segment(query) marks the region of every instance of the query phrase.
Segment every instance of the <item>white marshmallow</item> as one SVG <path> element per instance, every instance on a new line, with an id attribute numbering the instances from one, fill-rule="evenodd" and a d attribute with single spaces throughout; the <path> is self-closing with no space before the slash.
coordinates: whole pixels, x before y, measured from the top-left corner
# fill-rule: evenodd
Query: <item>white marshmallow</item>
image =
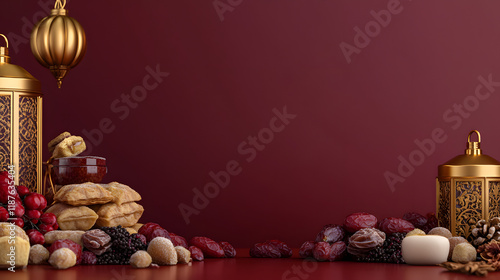
<path id="1" fill-rule="evenodd" d="M 422 265 L 436 265 L 447 261 L 450 245 L 449 241 L 446 237 L 435 235 L 412 235 L 404 238 L 402 242 L 402 254 L 403 258 L 407 264 Z"/>

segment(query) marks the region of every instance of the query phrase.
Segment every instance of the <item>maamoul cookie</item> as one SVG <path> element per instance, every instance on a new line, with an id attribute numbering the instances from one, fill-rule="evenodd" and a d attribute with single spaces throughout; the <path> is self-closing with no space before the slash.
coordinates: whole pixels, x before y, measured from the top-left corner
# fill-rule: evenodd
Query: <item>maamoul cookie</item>
<path id="1" fill-rule="evenodd" d="M 61 230 L 81 230 L 85 231 L 90 229 L 95 223 L 98 218 L 98 216 L 94 211 L 89 208 L 85 206 L 72 206 L 61 203 L 56 203 L 45 212 L 54 213 L 57 218 L 57 222 Z"/>
<path id="2" fill-rule="evenodd" d="M 135 225 L 142 215 L 145 209 L 140 205 L 134 202 L 130 202 L 119 205 L 114 203 L 109 203 L 101 206 L 97 213 L 98 217 L 96 224 L 100 227 L 112 227 L 120 225 L 123 227 L 129 227 Z"/>
<path id="3" fill-rule="evenodd" d="M 138 193 L 134 190 L 128 186 L 117 182 L 111 182 L 113 183 L 105 184 L 101 184 L 106 190 L 110 191 L 113 197 L 112 203 L 113 202 L 120 205 L 124 203 L 130 202 L 139 201 L 142 199 L 139 193 Z"/>
<path id="4" fill-rule="evenodd" d="M 111 193 L 98 184 L 87 182 L 88 183 L 66 185 L 59 190 L 54 197 L 55 202 L 62 202 L 70 205 L 77 206 L 85 205 L 102 204 L 107 203 L 113 200 L 114 198 Z"/>

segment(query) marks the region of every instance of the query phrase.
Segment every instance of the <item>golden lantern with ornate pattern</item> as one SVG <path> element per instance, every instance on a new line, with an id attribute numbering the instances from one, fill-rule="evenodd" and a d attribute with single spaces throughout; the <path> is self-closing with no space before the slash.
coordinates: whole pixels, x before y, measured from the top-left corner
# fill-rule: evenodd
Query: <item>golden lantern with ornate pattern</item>
<path id="1" fill-rule="evenodd" d="M 69 13 L 64 8 L 66 4 L 66 0 L 57 0 L 54 9 L 51 10 L 50 16 L 43 18 L 33 29 L 31 35 L 31 48 L 34 55 L 38 62 L 45 67 L 49 68 L 51 72 L 57 80 L 57 86 L 61 89 L 62 81 L 70 69 L 78 65 L 85 55 L 86 49 L 86 38 L 84 30 L 77 20 L 67 15 Z"/>
<path id="2" fill-rule="evenodd" d="M 494 217 L 500 216 L 500 162 L 489 156 L 483 154 L 480 147 L 481 139 L 480 133 L 476 130 L 469 132 L 467 147 L 464 155 L 459 155 L 438 167 L 438 177 L 436 178 L 437 200 L 436 211 L 440 226 L 448 228 L 454 236 L 462 236 L 469 239 L 472 230 L 477 222 L 482 219 L 487 221 Z M 471 141 L 471 137 L 474 133 L 477 134 L 478 142 Z"/>
<path id="3" fill-rule="evenodd" d="M 27 186 L 31 191 L 42 192 L 42 95 L 40 82 L 36 79 L 22 67 L 10 63 L 10 59 L 8 49 L 8 39 L 1 33 L 0 38 L 5 39 L 6 47 L 0 46 L 0 170 L 4 171 L 10 170 L 9 166 L 12 166 L 15 173 L 15 184 Z"/>

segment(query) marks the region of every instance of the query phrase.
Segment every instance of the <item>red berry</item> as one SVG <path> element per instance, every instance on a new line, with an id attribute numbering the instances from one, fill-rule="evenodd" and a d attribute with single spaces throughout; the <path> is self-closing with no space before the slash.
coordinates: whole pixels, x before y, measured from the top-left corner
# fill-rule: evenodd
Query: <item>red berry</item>
<path id="1" fill-rule="evenodd" d="M 224 251 L 225 257 L 228 258 L 234 258 L 236 255 L 236 251 L 232 245 L 230 243 L 226 242 L 219 242 L 219 244 L 222 248 Z"/>
<path id="2" fill-rule="evenodd" d="M 188 245 L 186 239 L 184 237 L 177 235 L 173 233 L 168 233 L 170 234 L 170 238 L 174 246 L 181 246 L 187 248 L 188 248 Z"/>
<path id="3" fill-rule="evenodd" d="M 41 211 L 37 210 L 27 210 L 25 214 L 27 218 L 31 220 L 34 219 L 39 219 L 42 214 L 41 215 Z"/>
<path id="4" fill-rule="evenodd" d="M 52 225 L 53 229 L 53 230 L 57 230 L 59 227 L 57 223 L 56 223 Z"/>
<path id="5" fill-rule="evenodd" d="M 147 240 L 150 241 L 157 237 L 162 237 L 166 238 L 170 240 L 171 239 L 169 234 L 168 231 L 162 228 L 156 228 L 148 235 L 146 235 Z"/>
<path id="6" fill-rule="evenodd" d="M 2 207 L 0 207 L 0 222 L 6 222 L 8 220 L 9 216 L 9 214 L 6 208 Z"/>
<path id="7" fill-rule="evenodd" d="M 50 254 L 51 254 L 56 250 L 62 248 L 67 248 L 71 250 L 76 254 L 77 258 L 77 263 L 78 265 L 81 261 L 82 251 L 82 246 L 71 240 L 67 239 L 64 239 L 60 240 L 56 240 L 48 249 Z"/>
<path id="8" fill-rule="evenodd" d="M 132 234 L 132 236 L 136 236 L 135 237 L 140 239 L 144 244 L 147 244 L 147 239 L 144 235 L 137 233 L 136 234 Z M 173 245 L 176 246 L 178 245 Z"/>
<path id="9" fill-rule="evenodd" d="M 353 233 L 361 229 L 366 228 L 375 228 L 377 224 L 377 219 L 374 215 L 364 212 L 360 212 L 358 213 L 354 213 L 346 217 L 346 218 L 344 222 L 344 226 L 345 230 L 351 233 Z"/>
<path id="10" fill-rule="evenodd" d="M 25 186 L 22 185 L 18 186 L 17 187 L 17 193 L 21 196 L 19 197 L 23 197 L 29 194 L 30 194 L 30 190 Z"/>
<path id="11" fill-rule="evenodd" d="M 15 217 L 22 217 L 25 213 L 25 209 L 20 201 L 15 201 L 14 209 L 13 210 Z"/>
<path id="12" fill-rule="evenodd" d="M 147 236 L 151 234 L 152 231 L 156 228 L 161 228 L 161 226 L 159 224 L 155 223 L 147 223 L 145 224 L 139 228 L 138 233 L 139 233 L 147 237 Z"/>
<path id="13" fill-rule="evenodd" d="M 84 265 L 94 265 L 97 263 L 97 259 L 96 255 L 92 252 L 88 251 L 83 251 L 82 253 L 81 260 L 81 264 Z"/>
<path id="14" fill-rule="evenodd" d="M 9 198 L 8 199 L 8 194 L 6 192 L 2 192 L 0 189 L 0 204 L 6 204 L 4 205 L 8 204 Z"/>
<path id="15" fill-rule="evenodd" d="M 195 246 L 191 246 L 188 248 L 191 253 L 191 256 L 193 260 L 198 261 L 202 261 L 204 260 L 204 256 L 203 252 L 197 247 Z"/>
<path id="16" fill-rule="evenodd" d="M 313 254 L 314 258 L 318 261 L 324 261 L 329 260 L 331 251 L 331 245 L 327 242 L 317 242 L 313 250 Z"/>
<path id="17" fill-rule="evenodd" d="M 44 224 L 42 224 L 38 226 L 39 229 L 42 234 L 44 234 L 48 232 L 52 231 L 55 229 L 52 226 Z"/>
<path id="18" fill-rule="evenodd" d="M 210 257 L 219 258 L 224 257 L 224 251 L 218 243 L 211 239 L 206 237 L 193 237 L 190 241 L 190 246 L 195 246 L 201 249 L 205 256 Z"/>
<path id="19" fill-rule="evenodd" d="M 30 241 L 30 245 L 32 246 L 36 244 L 41 244 L 42 246 L 45 242 L 44 235 L 38 231 L 34 229 L 33 229 L 26 231 Z"/>
<path id="20" fill-rule="evenodd" d="M 15 218 L 15 220 L 13 220 L 14 224 L 22 228 L 24 227 L 24 220 L 21 218 Z"/>
<path id="21" fill-rule="evenodd" d="M 400 218 L 390 217 L 391 218 L 386 218 L 381 221 L 378 228 L 387 234 L 397 233 L 398 232 L 403 233 L 407 233 L 411 231 L 415 228 L 412 223 L 409 222 Z"/>
<path id="22" fill-rule="evenodd" d="M 40 219 L 43 224 L 49 225 L 53 226 L 52 225 L 56 224 L 57 220 L 55 214 L 51 213 L 43 213 L 40 218 Z"/>
<path id="23" fill-rule="evenodd" d="M 305 241 L 300 248 L 299 253 L 300 257 L 303 258 L 312 258 L 313 256 L 313 250 L 315 246 L 316 243 L 313 241 Z"/>
<path id="24" fill-rule="evenodd" d="M 345 255 L 346 249 L 347 248 L 346 244 L 342 241 L 338 241 L 331 245 L 331 247 L 329 261 L 335 261 L 342 260 Z"/>
<path id="25" fill-rule="evenodd" d="M 427 218 L 424 216 L 418 213 L 412 212 L 408 212 L 403 215 L 403 219 L 408 221 L 413 224 L 415 228 L 423 229 L 424 227 L 427 223 Z"/>
<path id="26" fill-rule="evenodd" d="M 8 179 L 9 178 L 9 174 L 8 171 L 1 171 L 0 174 L 0 180 Z"/>
<path id="27" fill-rule="evenodd" d="M 32 193 L 28 195 L 27 195 L 24 200 L 24 203 L 27 208 L 31 210 L 43 210 L 46 206 L 47 203 L 45 197 L 37 193 Z"/>

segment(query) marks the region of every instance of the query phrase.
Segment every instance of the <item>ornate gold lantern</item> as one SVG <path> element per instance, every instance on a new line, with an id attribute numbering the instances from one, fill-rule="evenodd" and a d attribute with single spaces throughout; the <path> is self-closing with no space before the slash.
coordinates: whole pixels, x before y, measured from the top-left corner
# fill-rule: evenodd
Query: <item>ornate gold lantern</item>
<path id="1" fill-rule="evenodd" d="M 70 69 L 78 65 L 85 55 L 86 49 L 86 37 L 83 28 L 78 21 L 71 17 L 67 16 L 68 12 L 64 8 L 66 4 L 66 0 L 57 0 L 54 9 L 51 10 L 50 16 L 43 18 L 33 29 L 31 35 L 31 48 L 35 57 L 41 65 L 48 68 L 57 80 L 58 87 L 61 89 L 62 81 Z"/>
<path id="2" fill-rule="evenodd" d="M 437 213 L 440 226 L 450 229 L 452 234 L 469 238 L 471 231 L 475 226 L 476 222 L 482 219 L 487 221 L 494 217 L 500 216 L 499 199 L 500 201 L 500 162 L 489 156 L 483 154 L 480 148 L 481 138 L 480 133 L 476 130 L 469 132 L 467 147 L 464 154 L 456 157 L 443 164 L 438 167 L 438 176 L 436 180 L 437 196 Z M 478 140 L 477 142 L 471 142 L 471 136 L 476 132 Z"/>
<path id="3" fill-rule="evenodd" d="M 42 169 L 42 95 L 40 82 L 36 79 L 22 67 L 10 63 L 10 59 L 8 49 L 8 40 L 4 35 L 0 34 L 0 38 L 5 39 L 6 47 L 0 47 L 0 170 L 9 170 L 8 166 L 13 164 L 15 173 L 15 183 L 18 185 L 25 185 L 32 191 L 36 191 L 41 193 Z"/>

